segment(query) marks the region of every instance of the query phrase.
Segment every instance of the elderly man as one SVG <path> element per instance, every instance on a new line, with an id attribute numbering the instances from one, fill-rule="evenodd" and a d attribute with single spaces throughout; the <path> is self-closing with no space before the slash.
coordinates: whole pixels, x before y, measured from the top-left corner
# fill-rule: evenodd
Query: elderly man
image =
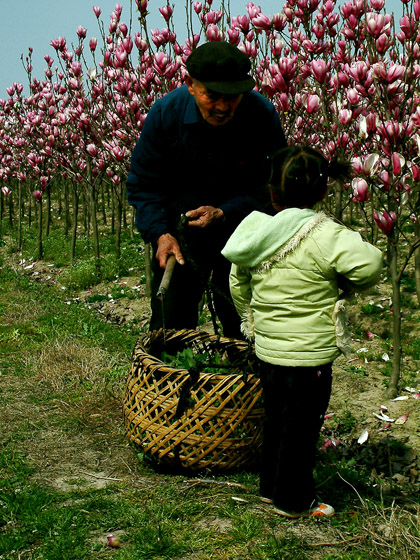
<path id="1" fill-rule="evenodd" d="M 230 264 L 220 253 L 227 239 L 242 219 L 255 209 L 262 209 L 266 203 L 267 155 L 287 143 L 274 105 L 254 90 L 255 82 L 249 74 L 251 67 L 248 57 L 233 45 L 226 42 L 205 43 L 193 51 L 186 61 L 187 72 L 185 84 L 156 101 L 148 115 L 132 155 L 130 172 L 127 182 L 128 202 L 136 208 L 136 224 L 145 242 L 151 242 L 154 252 L 150 330 L 165 328 L 193 328 L 197 326 L 199 305 L 209 280 L 215 309 L 225 336 L 240 338 L 240 321 L 230 297 L 228 281 Z M 172 254 L 178 261 L 162 306 L 156 295 L 167 261 Z"/>

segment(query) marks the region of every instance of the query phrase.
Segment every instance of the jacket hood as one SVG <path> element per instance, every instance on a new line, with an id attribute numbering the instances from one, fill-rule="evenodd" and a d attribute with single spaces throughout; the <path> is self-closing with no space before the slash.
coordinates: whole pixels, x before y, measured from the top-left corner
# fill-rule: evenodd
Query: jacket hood
<path id="1" fill-rule="evenodd" d="M 256 211 L 252 212 L 240 223 L 227 242 L 221 253 L 230 261 L 241 267 L 254 268 L 275 256 L 288 242 L 292 238 L 302 231 L 301 239 L 321 220 L 325 220 L 326 216 L 311 209 L 288 208 L 272 216 Z"/>

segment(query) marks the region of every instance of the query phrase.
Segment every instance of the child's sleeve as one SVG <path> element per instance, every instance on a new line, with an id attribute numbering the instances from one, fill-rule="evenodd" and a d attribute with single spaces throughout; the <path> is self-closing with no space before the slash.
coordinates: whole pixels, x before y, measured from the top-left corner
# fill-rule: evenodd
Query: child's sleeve
<path id="1" fill-rule="evenodd" d="M 249 273 L 244 269 L 232 263 L 229 279 L 231 296 L 239 315 L 242 317 L 248 310 L 251 300 L 252 295 L 250 281 L 251 278 Z"/>
<path id="2" fill-rule="evenodd" d="M 254 339 L 253 315 L 252 310 L 250 305 L 252 296 L 251 285 L 251 276 L 247 270 L 236 265 L 232 264 L 229 280 L 230 284 L 230 290 L 235 307 L 241 319 L 241 329 L 246 338 L 250 339 Z"/>
<path id="3" fill-rule="evenodd" d="M 335 224 L 337 229 L 336 234 L 331 237 L 334 241 L 332 245 L 332 250 L 329 254 L 329 265 L 335 269 L 336 273 L 344 277 L 353 289 L 364 290 L 374 285 L 379 281 L 383 265 L 383 257 L 381 251 L 369 243 L 364 241 L 359 233 L 350 230 L 342 226 Z M 324 254 L 328 254 L 327 250 Z"/>

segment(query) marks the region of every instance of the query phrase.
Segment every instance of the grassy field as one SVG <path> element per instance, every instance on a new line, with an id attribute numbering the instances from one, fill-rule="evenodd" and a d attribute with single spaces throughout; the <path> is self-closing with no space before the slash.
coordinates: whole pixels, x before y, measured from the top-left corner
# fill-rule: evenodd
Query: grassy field
<path id="1" fill-rule="evenodd" d="M 77 266 L 70 268 L 63 251 L 64 241 L 57 235 L 45 257 L 43 276 L 30 273 L 34 259 L 28 239 L 24 255 L 15 254 L 12 241 L 2 247 L 0 276 L 0 560 L 98 560 L 102 559 L 149 560 L 333 560 L 412 560 L 420 557 L 419 495 L 417 484 L 400 488 L 392 478 L 382 477 L 383 484 L 372 484 L 372 474 L 357 454 L 337 452 L 321 453 L 317 469 L 318 487 L 339 512 L 332 520 L 286 520 L 275 515 L 271 508 L 258 502 L 258 473 L 242 472 L 222 476 L 171 474 L 157 468 L 128 441 L 122 423 L 121 400 L 134 342 L 147 326 L 141 321 L 117 325 L 96 311 L 94 287 L 101 283 L 115 302 L 122 287 L 116 288 L 115 279 L 130 274 L 142 278 L 143 258 L 135 242 L 127 239 L 121 260 L 117 263 L 109 250 L 104 258 L 103 276 L 97 279 L 88 256 L 81 254 Z M 344 409 L 333 433 L 339 438 L 352 429 L 355 417 Z M 110 546 L 106 535 L 112 533 L 120 546 Z M 129 294 L 132 300 L 145 298 L 139 290 Z M 81 289 L 93 292 L 82 301 L 79 297 Z M 361 377 L 360 370 L 347 373 Z"/>

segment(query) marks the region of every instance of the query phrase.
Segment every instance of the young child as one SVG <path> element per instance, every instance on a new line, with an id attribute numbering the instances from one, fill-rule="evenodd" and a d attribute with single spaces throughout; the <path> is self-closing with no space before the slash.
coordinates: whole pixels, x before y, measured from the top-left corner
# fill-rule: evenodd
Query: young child
<path id="1" fill-rule="evenodd" d="M 262 463 L 260 478 L 261 501 L 274 504 L 276 513 L 288 517 L 335 515 L 333 507 L 320 502 L 316 496 L 313 472 L 317 442 L 331 393 L 332 362 L 341 352 L 343 330 L 339 320 L 343 302 L 339 297 L 339 289 L 365 289 L 375 284 L 379 279 L 382 266 L 382 254 L 377 248 L 362 240 L 361 236 L 312 208 L 326 196 L 328 178 L 344 181 L 350 176 L 351 165 L 335 161 L 329 162 L 321 153 L 309 147 L 290 146 L 279 151 L 272 157 L 272 172 L 269 186 L 273 208 L 277 213 L 273 216 L 254 211 L 242 221 L 230 238 L 221 253 L 233 263 L 230 275 L 230 289 L 237 311 L 243 319 L 242 328 L 244 334 L 255 341 L 255 352 L 259 359 L 266 417 L 263 430 Z"/>

